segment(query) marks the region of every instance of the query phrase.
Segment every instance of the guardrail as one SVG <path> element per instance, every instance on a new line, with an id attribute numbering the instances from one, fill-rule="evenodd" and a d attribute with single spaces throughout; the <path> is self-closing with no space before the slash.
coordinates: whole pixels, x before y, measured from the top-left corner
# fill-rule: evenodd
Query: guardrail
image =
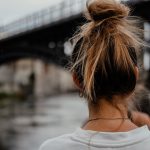
<path id="1" fill-rule="evenodd" d="M 49 25 L 60 20 L 62 20 L 73 16 L 79 14 L 83 11 L 85 6 L 86 0 L 64 0 L 64 1 L 56 5 L 32 14 L 8 24 L 4 25 L 0 27 L 0 40 L 5 39 L 12 36 L 26 32 L 34 29 L 39 28 L 46 25 Z"/>

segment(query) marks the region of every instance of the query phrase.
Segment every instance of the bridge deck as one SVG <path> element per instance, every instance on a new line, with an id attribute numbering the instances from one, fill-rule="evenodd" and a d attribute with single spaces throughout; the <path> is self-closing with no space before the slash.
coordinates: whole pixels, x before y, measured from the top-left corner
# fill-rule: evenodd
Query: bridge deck
<path id="1" fill-rule="evenodd" d="M 38 28 L 39 28 L 57 23 L 61 21 L 72 17 L 77 15 L 81 14 L 84 9 L 86 1 L 87 0 L 66 0 L 62 2 L 55 6 L 50 7 L 48 8 L 32 14 L 6 25 L 1 26 L 0 29 L 0 40 L 5 39 L 12 36 L 26 32 L 34 30 Z"/>

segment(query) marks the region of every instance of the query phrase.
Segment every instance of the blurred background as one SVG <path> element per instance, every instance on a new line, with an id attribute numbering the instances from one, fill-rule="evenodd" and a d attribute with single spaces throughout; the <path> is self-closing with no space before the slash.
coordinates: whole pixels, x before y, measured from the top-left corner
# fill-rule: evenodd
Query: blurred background
<path id="1" fill-rule="evenodd" d="M 68 40 L 76 30 L 78 26 L 85 22 L 82 14 L 85 9 L 86 0 L 33 0 L 0 0 L 0 150 L 37 150 L 44 140 L 66 133 L 73 132 L 78 127 L 82 125 L 87 117 L 87 109 L 86 102 L 79 97 L 77 89 L 73 83 L 71 75 L 67 68 L 68 63 L 72 52 L 72 47 Z M 139 99 L 149 99 L 150 81 L 150 48 L 144 48 L 140 54 L 140 63 L 139 65 L 141 74 L 138 83 L 138 90 L 144 95 L 143 93 L 147 93 L 147 97 L 139 96 Z M 123 3 L 128 3 L 132 10 L 132 14 L 143 18 L 141 25 L 145 31 L 143 37 L 146 42 L 150 43 L 150 16 L 149 11 L 150 5 L 150 1 L 142 0 L 130 0 Z M 145 106 L 148 112 L 150 111 L 147 104 Z"/>

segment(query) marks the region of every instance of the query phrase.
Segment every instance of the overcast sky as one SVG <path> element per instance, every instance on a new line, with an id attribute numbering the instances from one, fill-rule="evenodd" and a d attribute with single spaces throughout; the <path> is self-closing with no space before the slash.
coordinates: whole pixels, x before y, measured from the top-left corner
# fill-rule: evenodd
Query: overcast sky
<path id="1" fill-rule="evenodd" d="M 28 14 L 30 14 L 36 11 L 40 10 L 44 8 L 47 8 L 48 6 L 55 5 L 60 2 L 64 0 L 0 0 L 0 25 L 4 23 L 7 23 L 17 19 Z"/>

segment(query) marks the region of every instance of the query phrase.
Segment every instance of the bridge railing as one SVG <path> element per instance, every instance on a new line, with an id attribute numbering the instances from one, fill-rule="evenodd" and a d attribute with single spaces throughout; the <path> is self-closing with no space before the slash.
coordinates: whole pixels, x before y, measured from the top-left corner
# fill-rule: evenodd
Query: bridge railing
<path id="1" fill-rule="evenodd" d="M 65 0 L 60 3 L 56 5 L 32 14 L 30 15 L 13 22 L 2 26 L 0 28 L 0 40 L 8 38 L 15 35 L 30 31 L 31 30 L 38 28 L 58 22 L 61 20 L 66 19 L 79 14 L 84 10 L 86 0 Z"/>

